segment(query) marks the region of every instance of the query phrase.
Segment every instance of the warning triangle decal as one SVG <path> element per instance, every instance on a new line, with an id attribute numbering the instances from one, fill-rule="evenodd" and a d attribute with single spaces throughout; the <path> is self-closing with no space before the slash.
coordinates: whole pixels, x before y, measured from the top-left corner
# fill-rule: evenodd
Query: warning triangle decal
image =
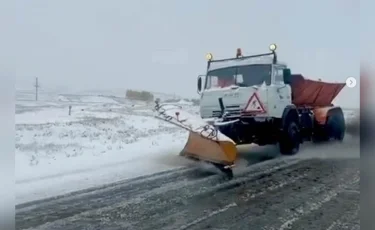
<path id="1" fill-rule="evenodd" d="M 250 98 L 248 102 L 243 111 L 245 113 L 264 113 L 266 112 L 257 94 L 255 92 Z"/>

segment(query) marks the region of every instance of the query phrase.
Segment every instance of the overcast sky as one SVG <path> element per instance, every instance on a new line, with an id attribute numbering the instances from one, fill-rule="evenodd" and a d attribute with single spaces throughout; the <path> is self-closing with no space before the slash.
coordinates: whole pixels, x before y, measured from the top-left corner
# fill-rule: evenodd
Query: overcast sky
<path id="1" fill-rule="evenodd" d="M 75 90 L 132 88 L 175 93 L 185 96 L 196 96 L 196 76 L 205 72 L 206 63 L 205 54 L 211 51 L 216 59 L 235 56 L 236 48 L 241 47 L 244 54 L 253 54 L 267 52 L 270 43 L 278 43 L 279 59 L 288 63 L 293 72 L 312 78 L 321 78 L 328 81 L 345 81 L 348 76 L 358 77 L 360 64 L 359 9 L 359 1 L 349 0 L 282 1 L 252 0 L 192 0 L 188 1 L 168 0 L 68 0 L 61 1 L 40 0 L 18 1 L 16 8 L 17 15 L 16 35 L 17 46 L 15 50 L 17 59 L 16 72 L 16 88 L 27 88 L 32 86 L 34 76 L 38 76 L 43 87 L 50 89 L 71 88 Z M 359 99 L 358 89 L 344 89 L 340 103 L 355 107 Z"/>

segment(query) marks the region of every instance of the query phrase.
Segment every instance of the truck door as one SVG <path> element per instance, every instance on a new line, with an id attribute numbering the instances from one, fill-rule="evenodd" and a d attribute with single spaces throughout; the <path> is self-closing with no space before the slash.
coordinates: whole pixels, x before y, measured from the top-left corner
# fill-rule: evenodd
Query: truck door
<path id="1" fill-rule="evenodd" d="M 291 87 L 288 85 L 284 83 L 283 76 L 283 70 L 286 66 L 276 65 L 275 64 L 272 79 L 273 84 L 271 85 L 269 93 L 272 95 L 269 95 L 270 101 L 272 104 L 272 116 L 277 117 L 282 117 L 283 112 L 285 107 L 291 104 Z"/>

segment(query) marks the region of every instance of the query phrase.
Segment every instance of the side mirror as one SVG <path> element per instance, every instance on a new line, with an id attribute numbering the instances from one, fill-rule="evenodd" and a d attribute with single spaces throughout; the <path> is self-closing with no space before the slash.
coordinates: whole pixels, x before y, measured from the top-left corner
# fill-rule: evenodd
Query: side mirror
<path id="1" fill-rule="evenodd" d="M 198 94 L 200 94 L 202 90 L 203 79 L 202 78 L 206 75 L 200 75 L 198 76 L 197 85 L 197 90 Z"/>
<path id="2" fill-rule="evenodd" d="M 291 75 L 292 77 L 291 72 L 291 70 L 287 68 L 285 69 L 283 69 L 283 75 L 284 83 L 287 84 L 291 84 L 292 82 Z"/>

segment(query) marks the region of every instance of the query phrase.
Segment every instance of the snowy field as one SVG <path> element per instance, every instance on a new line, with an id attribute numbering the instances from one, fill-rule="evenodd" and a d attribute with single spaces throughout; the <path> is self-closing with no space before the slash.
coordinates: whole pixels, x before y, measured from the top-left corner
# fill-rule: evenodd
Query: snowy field
<path id="1" fill-rule="evenodd" d="M 153 117 L 152 112 L 153 104 L 128 101 L 120 97 L 98 96 L 59 95 L 43 101 L 17 100 L 16 105 L 16 144 L 15 148 L 16 170 L 16 202 L 20 203 L 61 194 L 76 190 L 161 171 L 183 166 L 187 163 L 177 156 L 187 140 L 187 132 Z M 192 112 L 196 112 L 198 108 L 188 105 L 183 106 Z M 68 106 L 72 106 L 70 116 Z"/>

